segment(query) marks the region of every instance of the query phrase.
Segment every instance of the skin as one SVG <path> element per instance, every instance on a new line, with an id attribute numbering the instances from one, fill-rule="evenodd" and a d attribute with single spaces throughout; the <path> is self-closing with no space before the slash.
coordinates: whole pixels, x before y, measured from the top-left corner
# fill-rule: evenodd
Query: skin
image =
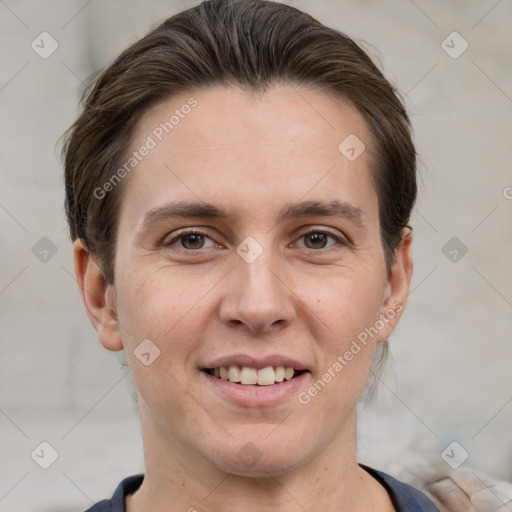
<path id="1" fill-rule="evenodd" d="M 138 393 L 145 454 L 145 478 L 140 490 L 125 500 L 128 512 L 180 510 L 217 511 L 394 511 L 386 490 L 356 463 L 356 403 L 367 381 L 376 345 L 389 337 L 405 307 L 412 272 L 411 235 L 404 236 L 388 274 L 379 230 L 378 199 L 369 173 L 372 139 L 364 119 L 349 102 L 317 91 L 282 86 L 258 95 L 222 86 L 173 97 L 148 110 L 136 125 L 132 140 L 133 149 L 139 148 L 153 129 L 193 96 L 199 103 L 124 180 L 115 263 L 115 284 L 107 286 L 93 257 L 79 239 L 74 244 L 75 269 L 86 310 L 102 344 L 111 351 L 124 349 Z M 243 407 L 229 401 L 204 382 L 199 367 L 214 358 L 237 353 L 255 355 L 284 354 L 306 362 L 310 371 L 300 391 L 306 391 L 349 347 L 357 336 L 396 304 L 403 307 L 306 406 L 294 395 L 274 406 Z M 171 218 L 143 230 L 141 221 L 146 212 L 171 200 L 202 201 L 220 204 L 238 215 L 230 222 L 214 218 Z M 363 212 L 361 226 L 348 217 L 307 216 L 278 220 L 277 215 L 284 203 L 304 201 L 345 201 Z M 349 161 L 337 147 L 350 134 L 356 134 L 367 148 L 355 161 Z M 134 349 L 147 338 L 160 349 L 160 356 L 147 367 L 134 356 Z M 264 250 L 254 262 L 248 264 L 235 250 L 247 236 L 252 236 Z M 262 457 L 250 468 L 236 454 L 250 441 Z M 181 229 L 194 227 L 208 235 L 203 239 L 182 238 L 166 246 Z M 323 229 L 347 241 L 343 244 L 330 237 L 323 241 L 305 233 Z"/>

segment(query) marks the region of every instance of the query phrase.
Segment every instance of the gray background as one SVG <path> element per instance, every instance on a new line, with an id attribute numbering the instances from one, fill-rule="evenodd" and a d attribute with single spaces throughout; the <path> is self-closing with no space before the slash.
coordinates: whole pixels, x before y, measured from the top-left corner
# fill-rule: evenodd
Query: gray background
<path id="1" fill-rule="evenodd" d="M 293 5 L 360 40 L 403 94 L 412 118 L 417 146 L 421 155 L 422 193 L 413 219 L 415 270 L 408 310 L 391 340 L 391 357 L 375 400 L 360 416 L 359 460 L 398 475 L 407 474 L 411 454 L 442 463 L 441 453 L 453 440 L 460 444 L 454 455 L 469 454 L 462 467 L 474 467 L 501 478 L 512 480 L 512 346 L 511 342 L 512 314 L 512 151 L 510 121 L 512 114 L 512 1 L 418 0 L 374 1 L 294 0 Z M 78 511 L 109 495 L 123 477 L 143 471 L 142 445 L 133 390 L 117 356 L 101 348 L 82 306 L 74 275 L 71 244 L 66 230 L 62 170 L 55 142 L 76 117 L 82 82 L 163 18 L 198 2 L 178 1 L 69 1 L 0 0 L 0 325 L 1 347 L 0 370 L 0 511 Z M 43 440 L 49 442 L 60 455 L 48 469 L 41 469 L 30 456 Z M 59 43 L 56 51 L 44 60 L 30 45 L 45 30 Z M 457 58 L 451 58 L 441 43 L 456 30 L 470 46 Z M 57 252 L 42 260 L 47 236 Z M 452 53 L 461 49 L 462 40 L 448 38 Z M 444 246 L 454 236 L 460 247 Z M 469 250 L 462 258 L 461 243 Z"/>

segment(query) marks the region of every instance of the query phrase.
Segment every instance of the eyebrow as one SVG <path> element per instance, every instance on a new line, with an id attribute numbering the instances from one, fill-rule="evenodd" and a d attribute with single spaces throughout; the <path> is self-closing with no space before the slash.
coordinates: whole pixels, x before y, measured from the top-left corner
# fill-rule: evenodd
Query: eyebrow
<path id="1" fill-rule="evenodd" d="M 149 229 L 152 225 L 175 218 L 211 218 L 235 222 L 239 216 L 227 210 L 222 205 L 202 202 L 194 202 L 178 201 L 176 202 L 169 202 L 148 211 L 144 216 L 141 223 L 142 230 Z M 304 201 L 296 203 L 286 203 L 279 212 L 277 220 L 280 221 L 291 218 L 297 218 L 309 216 L 339 217 L 347 219 L 357 226 L 361 227 L 366 225 L 365 216 L 360 208 L 343 201 L 331 200 L 330 202 L 310 201 Z"/>

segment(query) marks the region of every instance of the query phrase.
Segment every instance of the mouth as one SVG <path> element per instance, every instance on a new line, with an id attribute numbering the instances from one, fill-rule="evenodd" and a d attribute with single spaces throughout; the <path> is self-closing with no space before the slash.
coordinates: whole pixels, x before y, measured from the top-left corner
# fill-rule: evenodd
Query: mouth
<path id="1" fill-rule="evenodd" d="M 212 368 L 203 368 L 202 371 L 220 380 L 228 381 L 241 386 L 250 386 L 254 387 L 275 385 L 298 378 L 302 374 L 308 372 L 308 370 L 299 370 L 292 367 L 280 366 L 269 366 L 259 369 L 252 367 L 233 365 L 228 366 L 223 366 Z"/>

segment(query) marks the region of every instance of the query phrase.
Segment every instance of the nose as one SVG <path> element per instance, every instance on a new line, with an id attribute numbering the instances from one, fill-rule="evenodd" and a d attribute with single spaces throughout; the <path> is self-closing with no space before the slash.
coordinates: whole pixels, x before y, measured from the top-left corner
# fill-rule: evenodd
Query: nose
<path id="1" fill-rule="evenodd" d="M 234 264 L 224 281 L 224 294 L 220 307 L 220 317 L 222 322 L 229 327 L 238 329 L 253 334 L 267 334 L 283 329 L 291 324 L 295 318 L 294 295 L 290 281 L 283 269 L 283 265 L 278 264 L 277 258 L 269 247 L 265 247 L 261 255 L 255 260 L 249 263 L 242 258 L 237 256 Z"/>

